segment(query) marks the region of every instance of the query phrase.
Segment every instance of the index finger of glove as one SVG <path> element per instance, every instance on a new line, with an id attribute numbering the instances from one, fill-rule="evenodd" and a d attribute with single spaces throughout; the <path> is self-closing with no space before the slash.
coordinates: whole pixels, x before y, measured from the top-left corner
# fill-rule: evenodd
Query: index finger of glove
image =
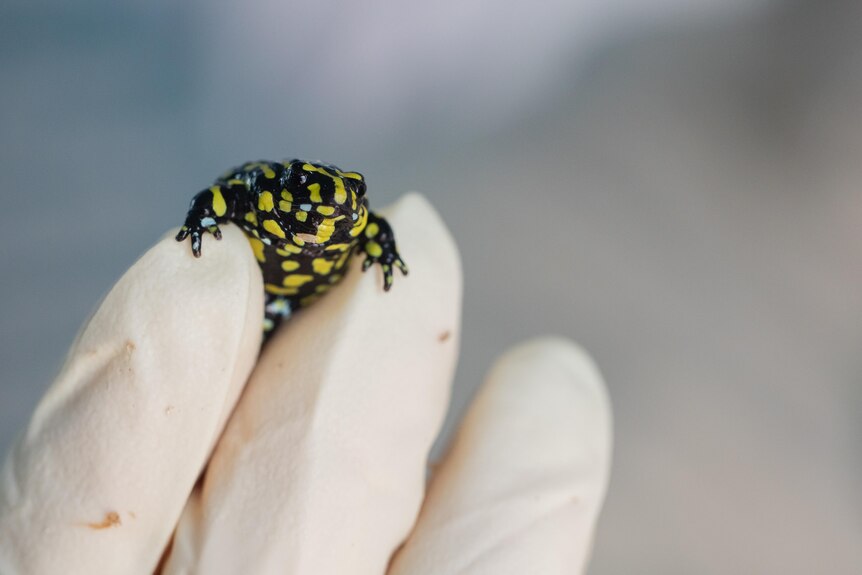
<path id="1" fill-rule="evenodd" d="M 164 550 L 187 498 L 254 363 L 260 343 L 263 289 L 258 267 L 240 230 L 227 228 L 224 241 L 206 241 L 203 258 L 193 258 L 188 245 L 166 237 L 134 264 L 112 289 L 77 338 L 61 372 L 38 405 L 29 424 L 10 452 L 0 479 L 0 573 L 151 573 Z"/>

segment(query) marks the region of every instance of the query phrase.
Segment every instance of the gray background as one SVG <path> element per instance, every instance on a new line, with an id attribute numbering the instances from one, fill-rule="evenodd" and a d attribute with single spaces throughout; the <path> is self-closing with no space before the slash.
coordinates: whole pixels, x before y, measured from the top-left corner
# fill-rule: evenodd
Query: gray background
<path id="1" fill-rule="evenodd" d="M 512 343 L 537 334 L 558 333 L 579 341 L 595 356 L 607 380 L 616 414 L 615 469 L 590 573 L 858 573 L 862 567 L 862 355 L 862 256 L 862 11 L 858 2 L 757 2 L 706 0 L 404 3 L 151 2 L 125 3 L 15 0 L 0 7 L 0 276 L 0 452 L 6 450 L 59 366 L 78 327 L 125 268 L 183 216 L 190 196 L 226 167 L 247 159 L 299 156 L 326 159 L 366 174 L 375 206 L 387 203 L 409 188 L 423 191 L 441 212 L 461 247 L 466 274 L 462 352 L 449 431 L 494 357 Z"/>

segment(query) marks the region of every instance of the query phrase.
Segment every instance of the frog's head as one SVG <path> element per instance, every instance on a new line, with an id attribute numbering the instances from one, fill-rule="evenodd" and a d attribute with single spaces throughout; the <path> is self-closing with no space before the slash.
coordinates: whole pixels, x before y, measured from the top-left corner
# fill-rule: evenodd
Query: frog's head
<path id="1" fill-rule="evenodd" d="M 315 245 L 349 243 L 362 232 L 367 221 L 366 183 L 362 174 L 355 172 L 345 172 L 332 165 L 293 159 L 288 163 L 282 196 L 276 207 L 291 234 L 294 243 Z"/>

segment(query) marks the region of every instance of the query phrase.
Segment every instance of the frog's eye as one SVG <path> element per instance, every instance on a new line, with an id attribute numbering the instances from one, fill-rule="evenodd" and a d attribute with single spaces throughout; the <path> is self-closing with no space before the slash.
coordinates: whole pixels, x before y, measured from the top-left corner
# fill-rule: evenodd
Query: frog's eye
<path id="1" fill-rule="evenodd" d="M 366 192 L 366 184 L 364 180 L 360 180 L 351 178 L 345 178 L 344 181 L 353 191 L 358 197 L 363 197 Z"/>

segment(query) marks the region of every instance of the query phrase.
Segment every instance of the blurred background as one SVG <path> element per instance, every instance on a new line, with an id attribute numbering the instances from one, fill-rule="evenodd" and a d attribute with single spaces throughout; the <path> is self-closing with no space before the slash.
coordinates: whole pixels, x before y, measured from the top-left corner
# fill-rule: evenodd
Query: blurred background
<path id="1" fill-rule="evenodd" d="M 124 270 L 169 228 L 180 224 L 191 197 L 225 168 L 251 158 L 316 157 L 365 172 L 375 207 L 388 203 L 410 188 L 423 191 L 440 211 L 460 245 L 466 274 L 462 352 L 447 430 L 449 434 L 496 354 L 526 337 L 553 332 L 577 340 L 594 355 L 607 381 L 615 410 L 615 467 L 591 567 L 591 574 L 862 573 L 862 192 L 862 6 L 859 2 L 723 0 L 509 0 L 225 2 L 5 0 L 0 8 L 0 278 L 0 452 L 5 452 L 60 365 L 77 329 Z"/>

